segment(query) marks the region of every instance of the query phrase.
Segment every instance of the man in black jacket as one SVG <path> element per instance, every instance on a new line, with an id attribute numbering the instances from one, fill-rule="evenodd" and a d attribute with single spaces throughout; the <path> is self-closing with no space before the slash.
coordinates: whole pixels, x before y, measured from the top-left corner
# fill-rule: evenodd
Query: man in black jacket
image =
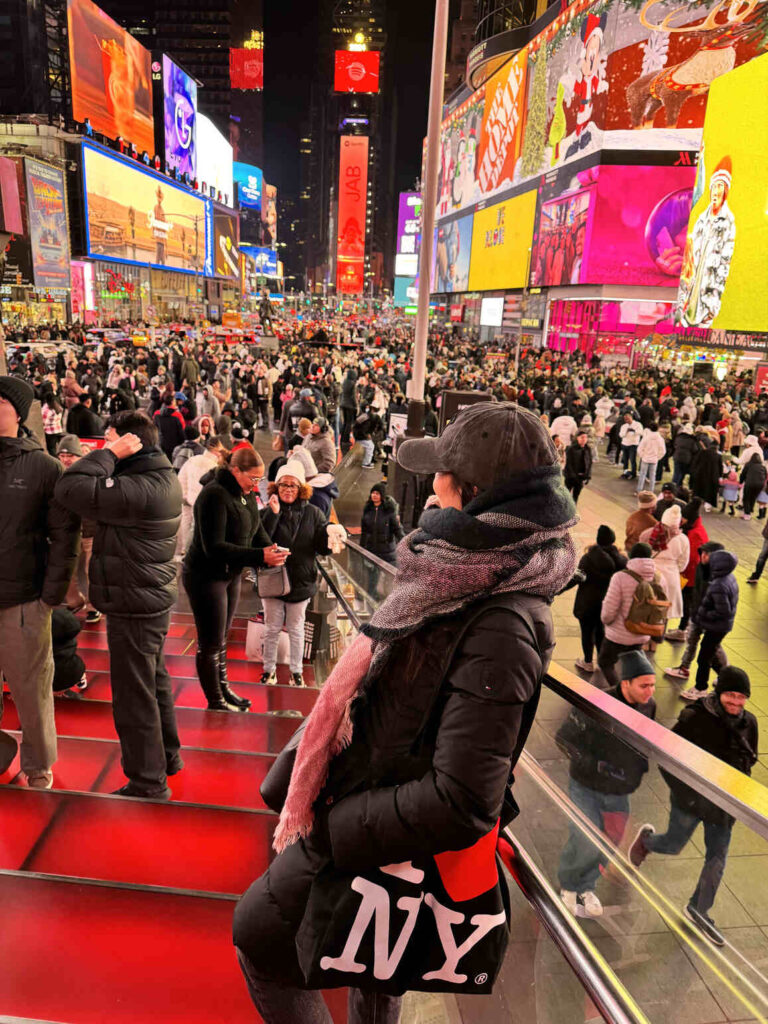
<path id="1" fill-rule="evenodd" d="M 95 607 L 106 614 L 114 720 L 121 744 L 123 769 L 130 782 L 116 792 L 122 795 L 166 799 L 170 796 L 166 776 L 178 772 L 182 766 L 170 678 L 164 663 L 163 648 L 177 591 L 174 551 L 181 513 L 181 489 L 177 475 L 159 448 L 157 428 L 145 414 L 131 411 L 118 414 L 107 433 L 107 446 L 77 461 L 62 477 L 55 494 L 65 506 L 97 522 L 90 571 L 90 598 Z"/>
<path id="2" fill-rule="evenodd" d="M 566 486 L 573 496 L 574 503 L 576 503 L 583 487 L 591 480 L 592 462 L 592 453 L 587 443 L 588 439 L 587 431 L 579 429 L 575 438 L 566 451 L 566 459 L 564 471 L 564 477 Z"/>
<path id="3" fill-rule="evenodd" d="M 679 854 L 689 841 L 701 821 L 704 826 L 705 860 L 694 892 L 685 908 L 685 914 L 714 945 L 723 946 L 725 940 L 709 914 L 723 876 L 734 820 L 728 813 L 670 773 L 661 770 L 670 789 L 670 811 L 667 831 L 660 836 L 649 823 L 641 827 L 629 851 L 631 862 L 639 867 L 649 853 Z M 750 681 L 746 672 L 734 666 L 726 666 L 719 673 L 714 693 L 684 709 L 672 731 L 747 775 L 757 760 L 758 729 L 756 717 L 744 707 L 751 693 Z"/>
<path id="4" fill-rule="evenodd" d="M 574 709 L 558 732 L 556 741 L 570 759 L 569 795 L 578 808 L 617 846 L 621 842 L 629 815 L 629 795 L 637 789 L 648 768 L 648 761 L 620 739 Z M 563 903 L 574 916 L 599 917 L 604 910 L 594 890 L 606 860 L 577 824 L 571 823 L 569 839 L 562 853 L 558 873 Z M 632 651 L 622 657 L 622 679 L 619 685 L 608 690 L 608 694 L 646 717 L 655 719 L 655 673 L 647 658 L 641 651 Z"/>
<path id="5" fill-rule="evenodd" d="M 38 441 L 23 427 L 34 397 L 32 388 L 18 377 L 0 376 L 0 602 L 0 670 L 4 675 L 17 709 L 22 730 L 21 767 L 31 788 L 50 789 L 53 781 L 52 767 L 57 755 L 52 688 L 54 670 L 51 635 L 51 609 L 63 601 L 74 568 L 80 523 L 54 499 L 54 489 L 62 471 L 60 464 L 43 450 Z M 2 733 L 0 769 L 7 768 L 15 753 L 15 740 Z M 0 719 L 2 715 L 2 695 L 0 687 Z"/>
<path id="6" fill-rule="evenodd" d="M 79 403 L 70 410 L 67 417 L 67 432 L 81 438 L 104 437 L 104 423 L 100 416 L 92 409 L 93 397 L 90 392 L 86 392 L 79 397 Z"/>

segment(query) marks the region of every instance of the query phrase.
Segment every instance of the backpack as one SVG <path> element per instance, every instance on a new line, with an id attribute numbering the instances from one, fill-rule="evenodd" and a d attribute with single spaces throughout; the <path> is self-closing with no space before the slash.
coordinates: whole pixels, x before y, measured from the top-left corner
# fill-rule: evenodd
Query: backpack
<path id="1" fill-rule="evenodd" d="M 657 579 L 648 582 L 631 570 L 624 569 L 637 583 L 627 618 L 624 624 L 626 629 L 631 633 L 659 638 L 664 635 L 667 615 L 671 604 L 663 588 Z"/>

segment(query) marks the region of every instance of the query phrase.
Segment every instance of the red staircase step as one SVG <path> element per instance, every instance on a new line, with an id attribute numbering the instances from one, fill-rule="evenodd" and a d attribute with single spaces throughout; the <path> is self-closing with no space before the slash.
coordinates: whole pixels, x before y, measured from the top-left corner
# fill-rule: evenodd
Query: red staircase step
<path id="1" fill-rule="evenodd" d="M 251 713 L 263 713 L 273 711 L 294 710 L 299 711 L 303 716 L 309 714 L 313 707 L 319 691 L 313 689 L 288 686 L 266 686 L 243 683 L 237 683 L 236 692 L 241 696 L 246 697 L 252 701 Z M 181 681 L 175 692 L 174 699 L 177 707 L 202 708 L 206 707 L 206 701 L 197 679 Z"/>
<path id="2" fill-rule="evenodd" d="M 0 876 L 0 903 L 3 907 L 3 926 L 0 930 L 0 961 L 3 965 L 3 1013 L 13 1017 L 83 1024 L 135 1024 L 153 1019 L 168 1024 L 258 1024 L 260 1019 L 249 999 L 230 940 L 233 901 L 65 882 L 21 876 Z M 336 1024 L 346 1024 L 345 990 L 325 994 Z"/>
<path id="3" fill-rule="evenodd" d="M 227 665 L 230 682 L 258 683 L 262 676 L 263 666 L 258 662 L 230 660 L 228 657 Z M 196 678 L 195 655 L 180 655 L 170 654 L 165 657 L 166 668 L 172 677 Z M 99 650 L 87 649 L 80 650 L 80 654 L 84 661 L 88 672 L 108 672 L 110 667 L 107 648 Z M 303 671 L 306 682 L 311 685 L 314 683 L 314 673 L 310 665 L 305 665 Z M 282 666 L 286 679 L 288 674 L 287 666 Z"/>
<path id="4" fill-rule="evenodd" d="M 52 815 L 33 852 L 12 867 L 36 873 L 239 895 L 265 870 L 273 856 L 270 843 L 277 817 L 270 813 L 218 809 L 171 802 L 166 804 L 116 797 L 112 798 L 8 788 L 0 791 L 0 814 L 9 814 L 28 802 L 40 814 Z"/>
<path id="5" fill-rule="evenodd" d="M 43 830 L 49 825 L 56 808 L 55 802 L 49 801 L 39 801 L 24 799 L 33 791 L 3 787 L 0 790 L 3 796 L 2 807 L 6 822 L 13 825 L 0 829 L 0 870 L 18 870 L 28 857 Z"/>
<path id="6" fill-rule="evenodd" d="M 214 750 L 254 753 L 278 753 L 292 736 L 300 722 L 299 718 L 273 715 L 210 712 L 194 709 L 176 708 L 176 716 L 182 745 Z M 116 739 L 111 705 L 97 701 L 62 701 L 55 703 L 57 732 L 60 736 L 85 737 L 100 739 Z M 20 729 L 17 711 L 11 699 L 6 698 L 2 727 L 11 731 Z"/>

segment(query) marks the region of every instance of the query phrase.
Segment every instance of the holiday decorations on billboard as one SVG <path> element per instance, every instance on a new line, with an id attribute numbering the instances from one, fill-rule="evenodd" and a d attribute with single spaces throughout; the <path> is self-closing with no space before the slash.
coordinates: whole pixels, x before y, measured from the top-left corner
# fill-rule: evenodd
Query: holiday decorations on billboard
<path id="1" fill-rule="evenodd" d="M 600 166 L 597 184 L 597 198 L 590 243 L 581 277 L 581 282 L 668 287 L 677 286 L 682 264 L 696 168 L 690 167 Z"/>
<path id="2" fill-rule="evenodd" d="M 338 204 L 337 270 L 337 292 L 341 294 L 362 294 L 364 286 L 364 264 L 366 232 L 367 185 L 368 177 L 368 138 L 364 136 L 341 136 L 340 141 Z"/>
<path id="3" fill-rule="evenodd" d="M 213 197 L 221 196 L 226 205 L 234 206 L 233 165 L 233 148 L 225 137 L 205 115 L 198 113 L 197 118 L 197 177 L 202 190 Z"/>
<path id="4" fill-rule="evenodd" d="M 240 256 L 238 245 L 238 216 L 214 207 L 213 220 L 214 271 L 216 277 L 237 278 L 241 275 Z"/>
<path id="5" fill-rule="evenodd" d="M 683 262 L 675 321 L 685 327 L 768 332 L 768 296 L 766 264 L 768 249 L 768 192 L 765 169 L 768 164 L 768 139 L 764 130 L 768 119 L 768 54 L 717 79 L 710 91 Z"/>
<path id="6" fill-rule="evenodd" d="M 379 93 L 380 53 L 377 51 L 360 51 L 338 50 L 335 53 L 334 80 L 334 88 L 335 92 L 358 93 Z"/>
<path id="7" fill-rule="evenodd" d="M 206 201 L 158 175 L 140 168 L 136 164 L 83 143 L 83 172 L 86 210 L 87 255 L 130 263 L 151 264 L 158 267 L 198 273 L 203 272 L 206 253 Z"/>
<path id="8" fill-rule="evenodd" d="M 152 108 L 151 57 L 149 52 L 90 0 L 68 0 L 68 27 L 73 118 L 81 123 L 88 120 L 95 131 L 114 139 L 120 137 L 134 144 L 140 152 L 154 153 L 154 127 Z"/>
<path id="9" fill-rule="evenodd" d="M 197 170 L 196 149 L 197 94 L 197 83 L 164 53 L 162 60 L 165 162 L 167 168 L 188 174 L 195 179 Z"/>
<path id="10" fill-rule="evenodd" d="M 431 291 L 441 293 L 463 292 L 468 290 L 473 227 L 473 215 L 469 214 L 440 224 L 435 232 L 435 243 L 433 248 L 432 286 Z"/>
<path id="11" fill-rule="evenodd" d="M 527 284 L 529 252 L 533 230 L 537 197 L 536 189 L 476 212 L 472 232 L 471 256 L 469 278 L 469 289 L 474 291 L 522 287 Z"/>
<path id="12" fill-rule="evenodd" d="M 235 161 L 233 165 L 234 180 L 237 187 L 239 204 L 241 208 L 261 210 L 262 205 L 263 183 L 263 171 L 254 165 Z"/>
<path id="13" fill-rule="evenodd" d="M 28 232 L 32 256 L 32 268 L 35 287 L 39 289 L 66 289 L 70 287 L 70 256 L 65 188 L 63 175 L 59 168 L 25 157 L 25 170 Z"/>
<path id="14" fill-rule="evenodd" d="M 275 186 L 264 183 L 261 212 L 262 230 L 262 244 L 267 247 L 274 246 L 277 242 L 277 190 Z"/>

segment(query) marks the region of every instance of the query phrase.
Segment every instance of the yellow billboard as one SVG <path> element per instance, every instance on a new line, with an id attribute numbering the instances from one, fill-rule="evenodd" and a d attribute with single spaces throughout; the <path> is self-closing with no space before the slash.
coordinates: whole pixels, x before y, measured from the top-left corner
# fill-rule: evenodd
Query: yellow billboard
<path id="1" fill-rule="evenodd" d="M 710 87 L 685 252 L 681 273 L 676 319 L 681 326 L 760 332 L 768 331 L 768 170 L 768 55 L 760 56 L 716 79 Z"/>
<path id="2" fill-rule="evenodd" d="M 536 206 L 537 192 L 534 190 L 477 211 L 474 218 L 469 279 L 469 291 L 477 291 L 523 287 L 526 283 Z"/>

